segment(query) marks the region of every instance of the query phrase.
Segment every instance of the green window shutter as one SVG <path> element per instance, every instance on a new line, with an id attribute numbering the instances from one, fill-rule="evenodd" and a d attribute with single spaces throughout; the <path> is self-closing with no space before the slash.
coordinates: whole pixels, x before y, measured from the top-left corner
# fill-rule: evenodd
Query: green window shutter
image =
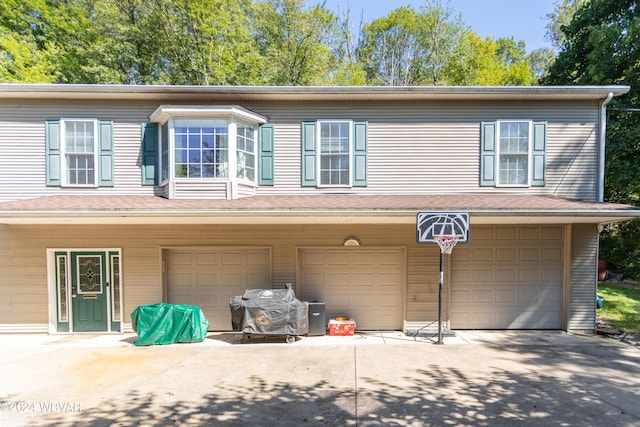
<path id="1" fill-rule="evenodd" d="M 158 127 L 156 123 L 143 123 L 141 129 L 142 167 L 142 185 L 158 185 L 158 134 L 157 129 Z"/>
<path id="2" fill-rule="evenodd" d="M 98 172 L 99 176 L 98 183 L 99 186 L 114 186 L 114 161 L 113 138 L 113 121 L 99 121 L 99 139 L 98 143 L 99 147 L 99 168 Z"/>
<path id="3" fill-rule="evenodd" d="M 45 145 L 46 155 L 45 159 L 46 165 L 46 186 L 61 186 L 61 156 L 60 133 L 60 120 L 48 120 L 45 124 Z"/>
<path id="4" fill-rule="evenodd" d="M 546 132 L 547 122 L 533 122 L 533 136 L 532 159 L 532 169 L 531 186 L 544 186 L 545 182 L 546 168 L 545 164 L 546 150 Z"/>
<path id="5" fill-rule="evenodd" d="M 302 148 L 301 171 L 302 175 L 301 186 L 317 186 L 317 158 L 316 135 L 316 121 L 311 122 L 302 122 Z"/>
<path id="6" fill-rule="evenodd" d="M 496 122 L 481 122 L 481 134 L 480 143 L 481 147 L 480 174 L 480 186 L 496 186 L 496 130 Z"/>
<path id="7" fill-rule="evenodd" d="M 352 186 L 367 186 L 367 144 L 368 122 L 353 122 L 353 138 L 354 142 L 353 149 L 353 179 Z"/>
<path id="8" fill-rule="evenodd" d="M 258 185 L 274 185 L 274 124 L 263 124 L 259 129 L 259 176 Z"/>

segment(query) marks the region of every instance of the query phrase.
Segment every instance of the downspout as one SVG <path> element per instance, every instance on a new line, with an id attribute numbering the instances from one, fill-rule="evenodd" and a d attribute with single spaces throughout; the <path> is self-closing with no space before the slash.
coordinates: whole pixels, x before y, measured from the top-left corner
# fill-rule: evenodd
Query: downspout
<path id="1" fill-rule="evenodd" d="M 605 150 L 606 128 L 606 105 L 610 102 L 614 95 L 613 92 L 609 92 L 606 99 L 602 103 L 600 109 L 600 120 L 599 150 L 598 180 L 598 202 L 604 202 L 604 192 L 605 170 Z"/>

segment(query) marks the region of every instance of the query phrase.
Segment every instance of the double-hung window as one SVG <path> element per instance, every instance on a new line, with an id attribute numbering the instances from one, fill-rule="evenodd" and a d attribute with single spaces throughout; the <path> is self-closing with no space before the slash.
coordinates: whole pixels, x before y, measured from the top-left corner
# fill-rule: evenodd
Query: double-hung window
<path id="1" fill-rule="evenodd" d="M 319 141 L 320 185 L 337 185 L 346 186 L 350 184 L 350 170 L 351 122 L 345 121 L 328 122 L 318 121 L 319 135 Z"/>
<path id="2" fill-rule="evenodd" d="M 483 122 L 481 128 L 481 173 L 480 186 L 513 187 L 545 186 L 546 170 L 545 160 L 546 140 L 546 122 L 539 122 L 528 120 L 502 120 L 493 122 Z"/>
<path id="3" fill-rule="evenodd" d="M 499 131 L 498 144 L 498 185 L 529 185 L 529 179 L 530 129 L 530 122 L 512 122 L 498 122 Z"/>
<path id="4" fill-rule="evenodd" d="M 348 120 L 319 120 L 319 121 L 302 122 L 302 186 L 334 187 L 367 186 L 367 139 L 368 123 Z"/>
<path id="5" fill-rule="evenodd" d="M 63 147 L 65 167 L 65 183 L 68 185 L 81 185 L 94 186 L 96 182 L 96 131 L 97 125 L 95 120 L 62 120 L 63 134 Z"/>
<path id="6" fill-rule="evenodd" d="M 71 119 L 48 120 L 45 125 L 46 167 L 46 180 L 48 186 L 73 186 L 84 187 L 113 186 L 114 153 L 113 148 L 113 122 L 104 120 L 71 118 Z"/>

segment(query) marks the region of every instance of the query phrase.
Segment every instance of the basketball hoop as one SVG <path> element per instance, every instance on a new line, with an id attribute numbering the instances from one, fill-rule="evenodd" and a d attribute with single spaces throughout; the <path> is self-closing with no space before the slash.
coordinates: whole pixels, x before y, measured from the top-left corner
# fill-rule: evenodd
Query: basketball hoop
<path id="1" fill-rule="evenodd" d="M 454 246 L 458 243 L 459 237 L 455 235 L 435 235 L 431 238 L 437 243 L 441 250 L 441 253 L 445 254 L 451 254 Z"/>

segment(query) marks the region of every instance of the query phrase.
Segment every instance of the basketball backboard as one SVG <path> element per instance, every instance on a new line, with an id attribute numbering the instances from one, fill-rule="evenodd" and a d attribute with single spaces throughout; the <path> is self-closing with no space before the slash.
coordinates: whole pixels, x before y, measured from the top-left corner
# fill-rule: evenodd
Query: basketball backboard
<path id="1" fill-rule="evenodd" d="M 462 243 L 467 242 L 469 229 L 469 216 L 468 212 L 419 212 L 417 216 L 417 243 L 437 243 L 436 240 L 439 236 L 451 237 L 455 236 L 458 243 Z M 433 236 L 437 236 L 435 240 Z"/>

